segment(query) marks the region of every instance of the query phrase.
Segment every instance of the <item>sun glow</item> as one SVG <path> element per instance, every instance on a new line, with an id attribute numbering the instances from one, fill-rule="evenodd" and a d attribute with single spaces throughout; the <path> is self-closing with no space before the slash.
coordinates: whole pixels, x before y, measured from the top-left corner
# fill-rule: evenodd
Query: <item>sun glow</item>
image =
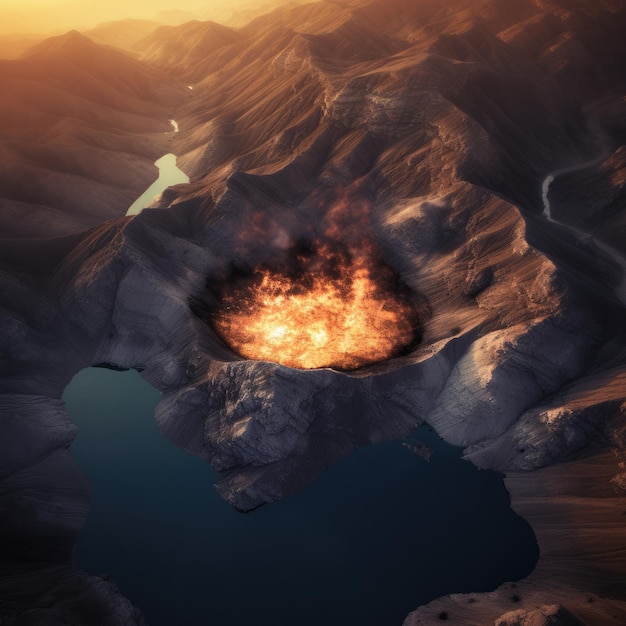
<path id="1" fill-rule="evenodd" d="M 227 22 L 235 10 L 248 10 L 264 3 L 260 0 L 109 0 L 105 3 L 94 0 L 0 0 L 2 19 L 0 23 L 0 34 L 15 33 L 40 33 L 48 35 L 59 34 L 72 29 L 84 30 L 93 28 L 102 23 L 131 18 L 149 20 L 165 24 L 177 24 L 194 19 Z"/>

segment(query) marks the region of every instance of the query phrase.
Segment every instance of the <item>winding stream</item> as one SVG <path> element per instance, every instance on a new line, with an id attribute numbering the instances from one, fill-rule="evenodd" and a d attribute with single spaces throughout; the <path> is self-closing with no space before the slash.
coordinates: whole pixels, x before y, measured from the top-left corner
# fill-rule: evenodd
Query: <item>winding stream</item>
<path id="1" fill-rule="evenodd" d="M 558 169 L 547 175 L 542 184 L 543 215 L 550 222 L 558 225 L 576 235 L 578 239 L 591 242 L 615 263 L 621 268 L 622 274 L 620 283 L 616 286 L 615 291 L 616 296 L 621 303 L 626 305 L 626 256 L 608 244 L 599 240 L 597 237 L 580 229 L 562 222 L 555 220 L 552 216 L 551 206 L 549 198 L 550 187 L 556 178 L 564 174 L 586 169 L 602 162 L 607 158 L 608 154 L 604 151 L 600 156 L 588 161 L 579 164 Z"/>
<path id="2" fill-rule="evenodd" d="M 168 153 L 158 159 L 154 164 L 158 168 L 159 174 L 157 180 L 144 191 L 133 203 L 126 212 L 126 216 L 133 216 L 137 215 L 145 208 L 150 206 L 168 187 L 179 184 L 188 184 L 191 180 L 182 170 L 177 167 L 177 156 L 172 153 Z M 179 126 L 176 120 L 170 118 L 169 122 L 172 127 L 172 133 L 179 133 Z"/>

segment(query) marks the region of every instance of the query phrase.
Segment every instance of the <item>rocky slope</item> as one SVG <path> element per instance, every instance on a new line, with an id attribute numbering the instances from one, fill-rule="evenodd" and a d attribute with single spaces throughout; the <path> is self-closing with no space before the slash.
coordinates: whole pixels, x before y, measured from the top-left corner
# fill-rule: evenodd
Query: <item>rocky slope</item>
<path id="1" fill-rule="evenodd" d="M 163 31 L 161 49 L 156 31 L 144 48 L 152 64 L 194 83 L 193 94 L 175 112 L 182 125 L 172 147 L 192 183 L 166 193 L 159 208 L 110 222 L 41 248 L 54 262 L 38 267 L 16 246 L 3 252 L 2 384 L 5 432 L 27 452 L 8 457 L 3 466 L 5 509 L 19 512 L 4 518 L 4 534 L 20 554 L 30 545 L 48 546 L 48 562 L 62 564 L 85 514 L 84 499 L 66 449 L 75 434 L 58 398 L 74 373 L 90 363 L 137 369 L 164 394 L 156 413 L 162 432 L 176 444 L 210 461 L 220 473 L 219 492 L 238 509 L 249 510 L 307 486 L 323 469 L 361 445 L 404 436 L 425 420 L 447 441 L 463 447 L 468 461 L 504 472 L 514 508 L 533 524 L 543 556 L 529 579 L 480 596 L 450 596 L 420 608 L 407 618 L 407 626 L 448 620 L 461 624 L 620 624 L 626 620 L 625 487 L 626 352 L 621 298 L 623 241 L 624 46 L 624 2 L 456 0 L 454 5 L 396 0 L 339 5 L 327 3 L 283 7 L 237 31 L 198 22 Z M 414 296 L 423 326 L 422 342 L 404 356 L 351 372 L 293 369 L 271 362 L 243 360 L 227 348 L 198 312 L 196 302 L 216 300 L 210 285 L 236 267 L 249 270 L 290 250 L 291 243 L 321 236 L 319 226 L 331 214 L 341 214 L 344 238 L 370 239 Z M 547 197 L 555 222 L 546 219 L 542 183 L 552 171 L 603 157 L 601 162 L 577 173 L 556 178 Z M 174 60 L 171 49 L 192 33 L 192 42 L 208 42 L 201 56 L 193 44 Z M 78 487 L 51 498 L 47 495 L 69 483 Z M 28 488 L 29 497 L 6 499 Z"/>
<path id="2" fill-rule="evenodd" d="M 241 39 L 240 34 L 236 31 L 220 24 L 209 22 L 191 21 L 179 26 L 163 26 L 136 42 L 132 48 L 139 53 L 143 61 L 156 65 L 161 69 L 169 73 L 183 76 L 187 81 L 192 82 L 203 76 L 205 60 L 217 50 Z"/>
<path id="3" fill-rule="evenodd" d="M 123 54 L 97 45 L 77 32 L 49 39 L 28 50 L 20 59 L 0 62 L 0 137 L 0 226 L 2 237 L 41 238 L 70 234 L 121 215 L 153 180 L 157 171 L 152 162 L 166 151 L 171 134 L 167 120 L 173 107 L 187 96 L 183 88 L 159 72 L 135 61 Z"/>

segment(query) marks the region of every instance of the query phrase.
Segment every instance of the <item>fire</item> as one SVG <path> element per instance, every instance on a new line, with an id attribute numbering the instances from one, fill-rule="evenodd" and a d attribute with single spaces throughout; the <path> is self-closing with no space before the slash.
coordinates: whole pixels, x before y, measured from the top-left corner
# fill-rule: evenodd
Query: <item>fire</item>
<path id="1" fill-rule="evenodd" d="M 373 254 L 370 246 L 362 245 L 357 249 L 319 243 L 306 250 L 293 251 L 288 262 L 272 267 L 267 264 L 258 267 L 244 279 L 226 282 L 220 290 L 220 307 L 211 315 L 211 324 L 232 350 L 249 359 L 277 362 L 290 367 L 305 369 L 328 367 L 343 370 L 351 370 L 401 354 L 419 338 L 417 314 L 406 289 L 402 287 L 392 270 Z"/>

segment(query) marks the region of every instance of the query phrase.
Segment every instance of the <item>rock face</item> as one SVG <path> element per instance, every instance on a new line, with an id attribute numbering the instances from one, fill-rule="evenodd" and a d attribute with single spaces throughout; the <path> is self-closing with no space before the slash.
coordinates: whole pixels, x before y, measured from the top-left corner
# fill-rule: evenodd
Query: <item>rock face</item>
<path id="1" fill-rule="evenodd" d="M 36 265 L 20 246 L 7 244 L 2 253 L 1 417 L 7 443 L 2 465 L 3 536 L 19 555 L 35 545 L 54 566 L 66 565 L 74 538 L 87 513 L 84 482 L 66 451 L 75 433 L 58 398 L 73 375 L 90 363 L 137 369 L 163 394 L 156 417 L 164 436 L 209 461 L 219 472 L 218 492 L 239 510 L 250 510 L 304 488 L 323 470 L 359 446 L 404 436 L 425 421 L 477 465 L 506 472 L 513 507 L 532 523 L 543 554 L 536 571 L 515 590 L 506 586 L 473 602 L 466 596 L 451 596 L 421 608 L 407 618 L 407 626 L 448 620 L 463 624 L 563 623 L 618 624 L 626 620 L 624 450 L 626 446 L 626 353 L 620 288 L 623 270 L 599 240 L 624 255 L 623 239 L 612 234 L 623 223 L 622 171 L 625 5 L 619 2 L 457 0 L 453 5 L 395 0 L 342 6 L 326 3 L 284 7 L 236 31 L 201 22 L 153 33 L 144 45 L 151 62 L 194 84 L 193 94 L 175 112 L 182 127 L 171 147 L 193 182 L 165 193 L 160 208 L 104 223 L 78 235 L 35 246 L 50 262 Z M 237 267 L 252 268 L 319 234 L 319 225 L 332 210 L 346 216 L 346 237 L 369 237 L 416 298 L 423 327 L 422 342 L 407 355 L 351 372 L 304 370 L 238 358 L 194 311 L 194 301 L 212 298 L 211 282 Z M 606 154 L 606 160 L 571 185 L 595 190 L 591 204 L 556 178 L 549 200 L 561 226 L 543 216 L 542 182 L 550 172 Z M 176 60 L 167 51 L 188 33 L 208 46 L 201 57 L 193 46 Z M 47 56 L 78 38 L 42 43 Z M 355 206 L 366 208 L 364 220 L 350 220 Z M 63 189 L 83 207 L 82 190 Z M 75 223 L 58 226 L 57 234 L 69 235 Z M 128 128 L 133 143 L 144 129 Z M 116 76 L 104 80 L 124 91 Z M 37 68 L 37 50 L 26 60 Z"/>

